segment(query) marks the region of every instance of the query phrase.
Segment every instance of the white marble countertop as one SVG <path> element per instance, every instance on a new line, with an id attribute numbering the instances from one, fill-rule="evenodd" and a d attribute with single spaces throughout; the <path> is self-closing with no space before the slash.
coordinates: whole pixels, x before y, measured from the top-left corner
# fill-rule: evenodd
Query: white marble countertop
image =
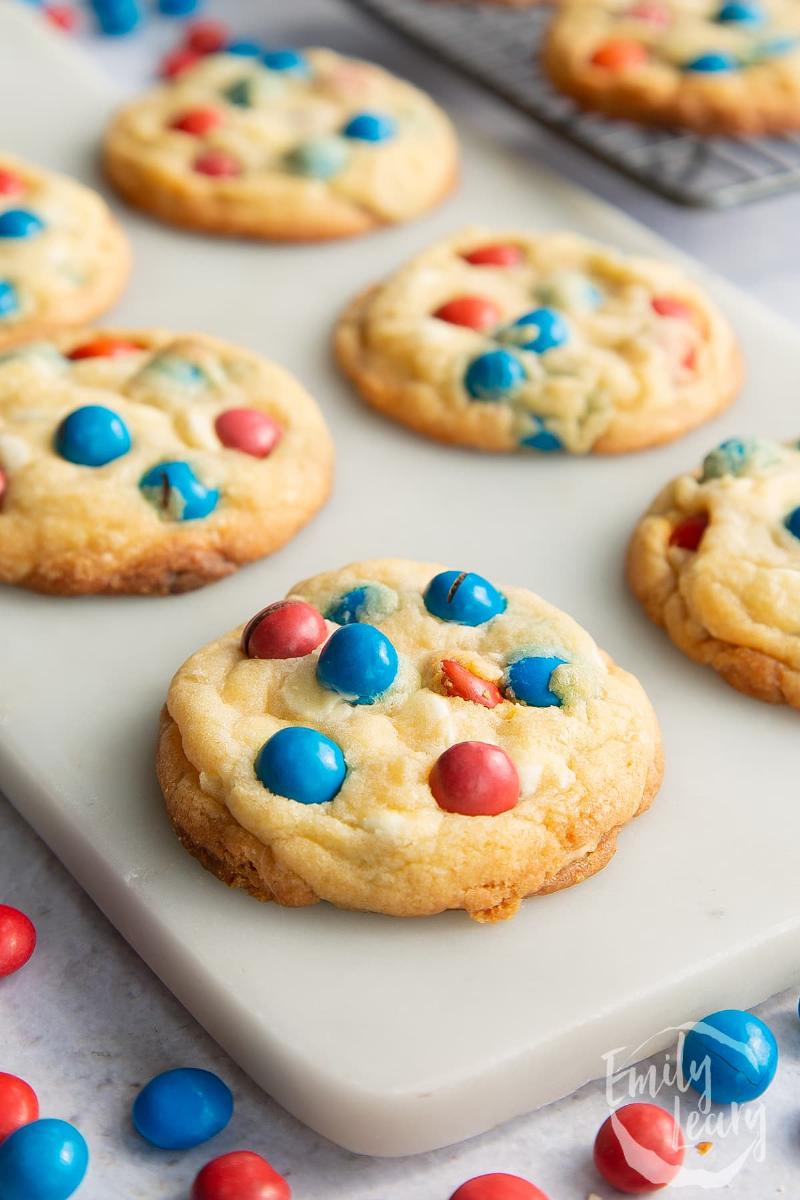
<path id="1" fill-rule="evenodd" d="M 616 1194 L 598 1177 L 591 1164 L 592 1140 L 608 1109 L 605 1084 L 590 1084 L 565 1100 L 462 1145 L 405 1160 L 366 1160 L 340 1149 L 298 1124 L 251 1083 L 158 982 L 9 805 L 0 797 L 0 899 L 26 910 L 38 925 L 39 949 L 29 966 L 0 985 L 1 1068 L 27 1077 L 39 1094 L 43 1115 L 60 1116 L 77 1124 L 89 1141 L 93 1163 L 78 1196 L 84 1200 L 186 1200 L 193 1175 L 207 1159 L 235 1148 L 257 1149 L 291 1180 L 297 1200 L 446 1200 L 459 1182 L 490 1170 L 527 1176 L 555 1200 L 611 1199 Z M 279 0 L 217 0 L 205 12 L 226 18 L 241 37 L 251 33 L 278 44 L 325 44 L 378 60 L 430 90 L 452 111 L 527 155 L 536 157 L 630 213 L 794 320 L 800 320 L 800 191 L 723 214 L 680 208 L 651 194 L 540 129 L 337 0 L 304 0 L 291 5 Z M 780 1040 L 782 1060 L 776 1081 L 763 1100 L 739 1115 L 739 1128 L 730 1128 L 730 1112 L 711 1113 L 691 1138 L 714 1143 L 708 1156 L 689 1149 L 686 1166 L 702 1174 L 668 1193 L 691 1199 L 721 1187 L 725 1167 L 744 1157 L 723 1192 L 739 1200 L 763 1200 L 775 1194 L 797 1195 L 800 1172 L 797 1099 L 800 1076 L 800 1034 L 794 994 L 784 994 L 759 1009 Z M 151 1150 L 130 1129 L 130 1103 L 141 1084 L 166 1066 L 199 1065 L 218 1072 L 234 1090 L 236 1109 L 231 1125 L 211 1144 L 180 1155 Z M 157 54 L 177 41 L 175 24 L 158 19 L 145 33 L 118 41 L 86 37 L 87 50 L 133 89 L 150 77 Z M 671 1108 L 676 1089 L 666 1086 L 655 1100 Z M 626 1099 L 620 1086 L 614 1100 Z M 683 1098 L 682 1115 L 692 1106 Z"/>

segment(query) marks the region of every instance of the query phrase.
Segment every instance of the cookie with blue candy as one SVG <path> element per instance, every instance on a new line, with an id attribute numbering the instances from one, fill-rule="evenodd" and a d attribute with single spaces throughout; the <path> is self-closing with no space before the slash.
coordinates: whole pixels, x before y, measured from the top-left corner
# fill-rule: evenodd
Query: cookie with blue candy
<path id="1" fill-rule="evenodd" d="M 470 228 L 431 246 L 383 282 L 354 298 L 336 325 L 335 348 L 339 363 L 366 401 L 384 414 L 432 438 L 481 450 L 539 455 L 630 452 L 674 439 L 717 413 L 734 398 L 742 375 L 741 359 L 731 326 L 710 298 L 677 265 L 632 256 L 568 232 L 548 233 Z"/>
<path id="2" fill-rule="evenodd" d="M 90 331 L 30 343 L 0 353 L 0 581 L 54 594 L 182 592 L 208 583 L 284 545 L 327 499 L 332 469 L 333 444 L 316 402 L 285 370 L 253 353 L 211 337 L 146 330 Z"/>
<path id="3" fill-rule="evenodd" d="M 631 587 L 653 621 L 664 628 L 674 643 L 693 660 L 715 669 L 732 687 L 762 701 L 800 708 L 800 631 L 797 615 L 800 610 L 800 443 L 783 444 L 757 437 L 733 437 L 708 452 L 699 471 L 686 473 L 666 485 L 635 529 L 628 552 L 628 574 Z"/>
<path id="4" fill-rule="evenodd" d="M 210 232 L 279 240 L 312 240 L 361 234 L 380 226 L 410 220 L 437 204 L 455 185 L 458 173 L 458 147 L 451 121 L 425 93 L 374 64 L 347 58 L 327 49 L 298 49 L 237 42 L 203 58 L 123 109 L 112 121 L 105 139 L 105 165 L 111 181 L 131 203 L 169 222 Z"/>
<path id="5" fill-rule="evenodd" d="M 462 908 L 477 921 L 494 922 L 514 915 L 523 898 L 579 883 L 611 860 L 620 828 L 648 806 L 659 788 L 662 768 L 659 727 L 638 680 L 615 665 L 573 620 L 525 588 L 504 586 L 476 571 L 401 560 L 364 561 L 308 579 L 260 610 L 246 623 L 196 652 L 174 675 L 163 714 L 156 766 L 170 819 L 184 846 L 223 882 L 285 906 L 298 907 L 324 900 L 340 907 L 409 917 Z"/>

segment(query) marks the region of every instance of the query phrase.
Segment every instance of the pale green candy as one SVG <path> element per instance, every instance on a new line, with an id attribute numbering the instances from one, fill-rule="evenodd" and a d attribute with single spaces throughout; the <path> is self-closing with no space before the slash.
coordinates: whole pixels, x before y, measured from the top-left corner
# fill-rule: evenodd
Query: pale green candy
<path id="1" fill-rule="evenodd" d="M 286 156 L 286 165 L 292 172 L 311 178 L 328 179 L 339 173 L 345 166 L 349 158 L 350 148 L 346 140 L 336 136 L 319 138 L 300 144 Z"/>
<path id="2" fill-rule="evenodd" d="M 756 439 L 745 439 L 733 438 L 727 440 L 707 455 L 703 462 L 701 481 L 703 482 L 729 475 L 738 476 L 745 475 L 751 470 L 762 468 L 774 463 L 779 458 L 778 447 L 773 443 Z"/>

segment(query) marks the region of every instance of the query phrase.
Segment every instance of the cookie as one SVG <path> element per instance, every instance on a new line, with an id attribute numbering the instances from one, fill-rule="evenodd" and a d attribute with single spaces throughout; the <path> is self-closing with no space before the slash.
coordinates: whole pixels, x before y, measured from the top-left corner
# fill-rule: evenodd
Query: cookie
<path id="1" fill-rule="evenodd" d="M 729 439 L 705 457 L 701 472 L 680 476 L 662 491 L 636 529 L 629 548 L 628 573 L 631 587 L 653 621 L 664 627 L 676 645 L 695 661 L 714 667 L 731 686 L 759 700 L 800 708 L 800 447 L 760 439 Z"/>
<path id="2" fill-rule="evenodd" d="M 705 134 L 754 135 L 800 129 L 800 10 L 794 0 L 568 0 L 556 9 L 543 49 L 543 62 L 554 84 L 586 108 L 639 122 L 684 126 Z"/>
<path id="3" fill-rule="evenodd" d="M 726 320 L 698 287 L 672 264 L 631 257 L 568 232 L 539 234 L 467 229 L 421 253 L 384 283 L 357 297 L 343 314 L 334 337 L 338 361 L 365 399 L 383 413 L 431 437 L 488 451 L 550 451 L 621 453 L 671 440 L 714 415 L 731 401 L 740 384 L 741 366 L 735 338 Z"/>
<path id="4" fill-rule="evenodd" d="M 101 197 L 86 187 L 66 177 L 0 153 L 0 351 L 33 338 L 44 337 L 91 320 L 113 304 L 126 284 L 130 266 L 128 242 Z"/>
<path id="5" fill-rule="evenodd" d="M 571 886 L 602 868 L 614 854 L 618 830 L 649 805 L 661 782 L 660 734 L 652 708 L 638 681 L 611 661 L 573 620 L 523 587 L 497 587 L 479 575 L 408 561 L 387 559 L 356 564 L 310 578 L 241 627 L 200 650 L 179 669 L 169 689 L 157 754 L 158 774 L 171 820 L 184 846 L 225 883 L 289 907 L 325 900 L 344 908 L 413 917 L 462 908 L 479 921 L 495 921 L 513 915 L 523 897 Z"/>
<path id="6" fill-rule="evenodd" d="M 459 154 L 453 128 L 444 113 L 421 91 L 372 64 L 345 58 L 329 50 L 213 54 L 122 110 L 112 122 L 105 140 L 105 165 L 111 181 L 131 203 L 175 224 L 222 234 L 243 235 L 266 239 L 313 240 L 360 234 L 385 224 L 410 220 L 439 202 L 455 186 Z"/>
<path id="7" fill-rule="evenodd" d="M 278 549 L 309 520 L 328 496 L 332 465 L 332 443 L 316 403 L 284 369 L 248 351 L 204 335 L 174 335 L 162 331 L 90 332 L 66 334 L 54 342 L 30 343 L 0 356 L 0 581 L 54 594 L 183 592 L 227 575 L 238 566 Z"/>

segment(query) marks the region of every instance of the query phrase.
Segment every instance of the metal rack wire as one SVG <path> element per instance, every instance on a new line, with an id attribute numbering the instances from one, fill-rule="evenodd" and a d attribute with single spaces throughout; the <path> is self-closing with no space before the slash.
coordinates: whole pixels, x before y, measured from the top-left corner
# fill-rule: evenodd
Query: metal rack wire
<path id="1" fill-rule="evenodd" d="M 687 131 L 651 128 L 579 111 L 575 104 L 553 88 L 539 63 L 538 46 L 552 10 L 545 7 L 514 9 L 488 4 L 457 3 L 452 0 L 354 0 L 361 8 L 389 24 L 466 73 L 544 125 L 661 194 L 683 204 L 711 207 L 728 207 L 800 186 L 800 134 L 746 139 L 702 137 Z"/>

